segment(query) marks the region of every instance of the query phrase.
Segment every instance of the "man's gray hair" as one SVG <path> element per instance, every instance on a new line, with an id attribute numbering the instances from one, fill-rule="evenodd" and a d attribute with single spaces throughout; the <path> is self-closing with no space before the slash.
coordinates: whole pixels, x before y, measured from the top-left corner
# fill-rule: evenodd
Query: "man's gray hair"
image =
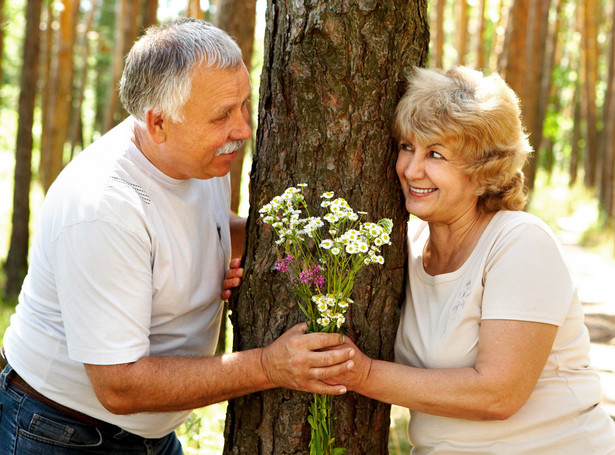
<path id="1" fill-rule="evenodd" d="M 126 110 L 138 120 L 143 121 L 148 110 L 164 115 L 173 121 L 182 121 L 181 109 L 187 101 L 191 91 L 191 83 L 190 70 L 202 63 L 211 68 L 220 69 L 238 68 L 242 62 L 241 50 L 232 38 L 224 31 L 204 21 L 183 17 L 169 20 L 159 25 L 148 28 L 145 33 L 134 45 L 126 58 L 124 70 L 119 85 L 120 98 Z"/>

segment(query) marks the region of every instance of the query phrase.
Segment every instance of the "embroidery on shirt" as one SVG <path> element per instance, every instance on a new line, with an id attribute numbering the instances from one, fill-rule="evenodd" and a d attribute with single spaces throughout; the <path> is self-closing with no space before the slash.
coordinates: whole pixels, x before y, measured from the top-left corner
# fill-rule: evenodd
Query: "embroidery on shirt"
<path id="1" fill-rule="evenodd" d="M 450 312 L 445 329 L 444 328 L 445 333 L 449 325 L 452 325 L 458 322 L 460 313 L 466 304 L 468 299 L 471 294 L 472 281 L 470 280 L 466 282 L 464 289 L 460 291 L 458 295 L 455 303 L 451 309 Z"/>
<path id="2" fill-rule="evenodd" d="M 125 186 L 132 188 L 138 195 L 144 203 L 149 204 L 151 203 L 151 200 L 146 192 L 138 185 L 127 181 L 120 178 L 116 176 L 111 176 L 110 178 L 115 181 Z M 113 187 L 112 185 L 108 185 L 109 187 Z"/>

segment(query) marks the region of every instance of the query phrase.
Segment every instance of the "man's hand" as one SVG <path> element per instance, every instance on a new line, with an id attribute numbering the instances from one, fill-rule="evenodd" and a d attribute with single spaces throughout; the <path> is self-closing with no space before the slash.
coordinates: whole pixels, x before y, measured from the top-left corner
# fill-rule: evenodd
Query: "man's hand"
<path id="1" fill-rule="evenodd" d="M 263 349 L 261 357 L 262 367 L 269 380 L 276 386 L 322 394 L 338 395 L 346 393 L 347 387 L 326 379 L 338 376 L 343 377 L 345 373 L 352 369 L 354 365 L 352 358 L 355 353 L 353 346 L 341 346 L 342 340 L 341 334 L 323 333 L 307 333 L 307 325 L 303 323 L 295 326 L 283 334 L 270 345 Z"/>
<path id="2" fill-rule="evenodd" d="M 240 267 L 241 263 L 241 259 L 236 258 L 230 261 L 230 265 L 225 274 L 225 278 L 222 284 L 221 298 L 223 301 L 228 299 L 231 295 L 232 289 L 239 286 L 241 283 L 241 278 L 242 278 L 244 269 Z"/>

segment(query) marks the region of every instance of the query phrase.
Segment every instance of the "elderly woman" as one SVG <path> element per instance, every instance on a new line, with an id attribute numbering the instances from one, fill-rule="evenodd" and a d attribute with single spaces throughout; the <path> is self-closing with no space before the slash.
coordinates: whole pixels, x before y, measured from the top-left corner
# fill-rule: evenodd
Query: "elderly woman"
<path id="1" fill-rule="evenodd" d="M 498 75 L 484 76 L 479 72 L 460 67 L 444 72 L 416 68 L 409 77 L 409 88 L 397 107 L 395 131 L 400 146 L 396 169 L 403 189 L 407 211 L 415 217 L 408 224 L 409 271 L 408 282 L 395 348 L 396 363 L 370 359 L 357 350 L 354 368 L 333 380 L 369 397 L 411 409 L 409 432 L 415 454 L 615 454 L 615 425 L 599 405 L 601 398 L 599 376 L 589 368 L 589 339 L 580 302 L 557 240 L 544 222 L 522 210 L 526 204 L 522 168 L 530 149 L 521 123 L 518 98 Z"/>

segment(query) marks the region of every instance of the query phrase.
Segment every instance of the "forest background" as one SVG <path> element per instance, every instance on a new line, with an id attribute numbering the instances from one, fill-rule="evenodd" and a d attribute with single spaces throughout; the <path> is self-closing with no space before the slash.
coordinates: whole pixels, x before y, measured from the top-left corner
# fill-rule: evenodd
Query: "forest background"
<path id="1" fill-rule="evenodd" d="M 0 335 L 8 323 L 27 262 L 28 245 L 46 189 L 69 160 L 124 117 L 116 90 L 125 54 L 145 26 L 175 14 L 209 19 L 235 36 L 248 34 L 248 43 L 240 43 L 250 65 L 253 89 L 252 118 L 256 130 L 258 91 L 263 52 L 265 0 L 214 0 L 210 2 L 158 0 L 0 0 L 0 259 L 3 265 L 0 275 Z M 459 64 L 501 74 L 522 99 L 524 121 L 535 153 L 526 171 L 531 198 L 528 210 L 540 216 L 567 241 L 579 243 L 611 258 L 615 253 L 613 226 L 615 215 L 614 187 L 615 111 L 615 39 L 614 34 L 615 0 L 438 0 L 427 3 L 431 36 L 428 66 L 445 68 Z M 181 431 L 185 446 L 204 453 L 220 453 L 225 404 L 197 413 Z M 234 207 L 240 214 L 247 215 L 247 174 L 255 141 L 247 145 L 243 166 L 233 172 Z M 393 414 L 390 453 L 404 453 L 407 446 L 403 418 L 397 423 Z"/>

